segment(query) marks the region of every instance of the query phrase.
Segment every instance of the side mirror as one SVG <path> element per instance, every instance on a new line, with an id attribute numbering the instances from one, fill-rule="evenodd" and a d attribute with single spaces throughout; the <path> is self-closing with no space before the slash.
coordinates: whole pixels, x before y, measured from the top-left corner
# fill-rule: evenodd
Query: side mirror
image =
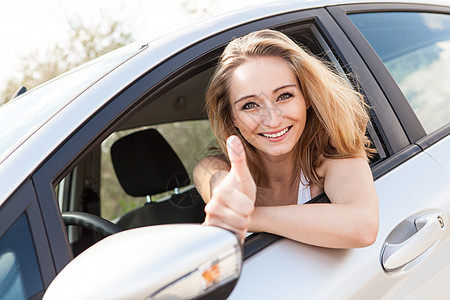
<path id="1" fill-rule="evenodd" d="M 102 240 L 86 250 L 69 263 L 56 277 L 47 289 L 43 299 L 49 300 L 54 299 L 172 299 L 225 299 L 232 291 L 240 275 L 242 263 L 242 248 L 237 238 L 233 233 L 217 227 L 188 224 L 177 224 L 146 227 L 133 229 L 117 233 Z"/>

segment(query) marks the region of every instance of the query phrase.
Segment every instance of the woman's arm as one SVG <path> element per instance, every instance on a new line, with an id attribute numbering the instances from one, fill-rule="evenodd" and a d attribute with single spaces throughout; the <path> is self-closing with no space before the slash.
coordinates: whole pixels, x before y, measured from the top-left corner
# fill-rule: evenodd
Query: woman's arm
<path id="1" fill-rule="evenodd" d="M 343 159 L 327 160 L 319 170 L 324 179 L 324 190 L 332 204 L 315 204 L 267 207 L 256 207 L 252 215 L 249 231 L 262 231 L 276 234 L 309 244 L 326 247 L 339 248 L 349 248 L 370 246 L 375 241 L 378 230 L 378 201 L 370 169 L 363 158 L 352 158 L 350 159 Z"/>

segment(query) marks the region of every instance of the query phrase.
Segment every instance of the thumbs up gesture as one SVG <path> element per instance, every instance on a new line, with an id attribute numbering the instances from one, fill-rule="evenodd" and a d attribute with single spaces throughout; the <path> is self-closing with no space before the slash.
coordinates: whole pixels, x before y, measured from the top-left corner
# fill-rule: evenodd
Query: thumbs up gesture
<path id="1" fill-rule="evenodd" d="M 212 191 L 212 195 L 211 199 L 205 208 L 206 216 L 204 225 L 209 225 L 221 227 L 229 230 L 235 233 L 241 238 L 242 243 L 245 238 L 253 209 L 256 196 L 256 186 L 252 176 L 248 168 L 246 160 L 246 155 L 241 140 L 236 136 L 230 136 L 227 140 L 227 150 L 229 159 L 231 163 L 231 170 L 224 176 L 222 181 L 216 187 L 211 187 Z"/>

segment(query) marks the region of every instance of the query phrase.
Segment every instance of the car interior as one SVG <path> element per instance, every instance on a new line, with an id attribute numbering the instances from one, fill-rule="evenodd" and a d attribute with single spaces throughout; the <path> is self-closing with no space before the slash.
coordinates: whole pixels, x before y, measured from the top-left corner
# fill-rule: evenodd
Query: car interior
<path id="1" fill-rule="evenodd" d="M 56 194 L 62 212 L 85 212 L 108 220 L 124 230 L 136 227 L 172 223 L 202 223 L 204 219 L 204 203 L 192 183 L 192 171 L 195 164 L 217 146 L 204 109 L 204 93 L 214 68 L 214 62 L 218 57 L 216 53 L 213 62 L 192 71 L 186 71 L 185 79 L 155 98 L 153 101 L 118 124 L 113 133 L 81 158 L 77 164 L 56 187 Z M 331 62 L 339 72 L 343 72 L 329 47 L 315 26 L 310 24 L 300 24 L 278 29 L 285 32 L 316 55 Z M 67 234 L 75 256 L 94 243 L 102 238 L 99 234 L 78 226 L 67 226 Z M 368 135 L 375 136 L 374 129 L 370 126 Z"/>

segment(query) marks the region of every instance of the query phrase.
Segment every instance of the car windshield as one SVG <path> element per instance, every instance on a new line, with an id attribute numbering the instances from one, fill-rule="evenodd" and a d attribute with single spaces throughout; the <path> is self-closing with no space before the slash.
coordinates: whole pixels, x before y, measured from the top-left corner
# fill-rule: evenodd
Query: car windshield
<path id="1" fill-rule="evenodd" d="M 120 50 L 114 54 L 110 54 L 83 65 L 52 80 L 32 90 L 0 107 L 0 126 L 2 130 L 0 133 L 0 162 L 1 162 L 56 113 L 84 91 L 96 81 L 139 51 L 134 45 L 131 49 L 127 48 L 126 51 Z"/>

